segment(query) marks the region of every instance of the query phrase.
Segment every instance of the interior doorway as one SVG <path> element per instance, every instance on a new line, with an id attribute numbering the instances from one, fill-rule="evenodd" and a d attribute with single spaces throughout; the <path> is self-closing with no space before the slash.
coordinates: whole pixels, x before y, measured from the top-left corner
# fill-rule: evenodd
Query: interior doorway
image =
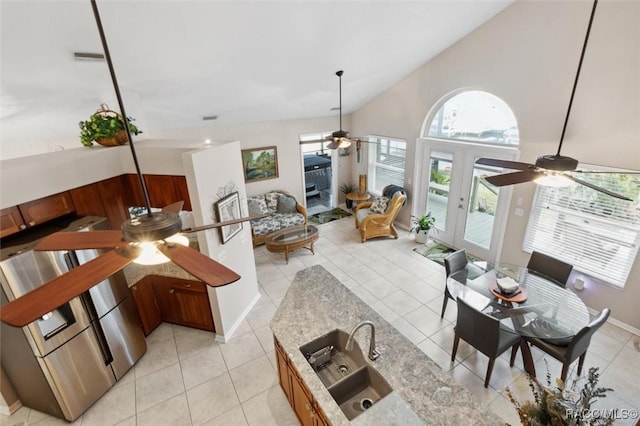
<path id="1" fill-rule="evenodd" d="M 333 160 L 332 156 L 336 155 L 334 150 L 327 149 L 326 146 L 329 142 L 324 138 L 331 133 L 321 134 L 302 135 L 300 139 L 301 154 L 304 172 L 303 177 L 305 192 L 305 205 L 307 209 L 308 215 L 320 213 L 330 210 L 334 207 L 333 184 Z"/>

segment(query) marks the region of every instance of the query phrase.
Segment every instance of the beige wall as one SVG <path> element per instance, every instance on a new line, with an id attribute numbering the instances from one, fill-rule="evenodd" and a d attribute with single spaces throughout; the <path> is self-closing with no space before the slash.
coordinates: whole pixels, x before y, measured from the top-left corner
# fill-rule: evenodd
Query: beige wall
<path id="1" fill-rule="evenodd" d="M 514 111 L 520 130 L 521 161 L 532 162 L 538 155 L 556 153 L 591 6 L 590 2 L 551 2 L 518 1 L 467 37 L 402 80 L 352 115 L 351 131 L 357 134 L 369 133 L 400 137 L 408 140 L 408 158 L 405 187 L 411 192 L 415 183 L 409 181 L 413 175 L 415 146 L 424 119 L 438 101 L 453 91 L 468 88 L 486 90 L 502 98 Z M 604 1 L 599 4 L 562 152 L 588 163 L 640 170 L 640 151 L 637 147 L 640 134 L 640 42 L 640 1 Z M 579 295 L 593 309 L 612 308 L 612 317 L 640 330 L 637 302 L 640 298 L 640 271 L 636 262 L 625 289 L 621 290 L 591 281 Z M 502 261 L 526 264 L 529 255 L 521 250 L 527 220 L 527 213 L 522 217 L 515 216 L 511 208 L 502 249 Z M 529 212 L 535 184 L 522 184 L 514 187 L 512 201 L 523 197 L 525 213 Z M 403 209 L 401 220 L 407 221 L 411 209 Z"/>

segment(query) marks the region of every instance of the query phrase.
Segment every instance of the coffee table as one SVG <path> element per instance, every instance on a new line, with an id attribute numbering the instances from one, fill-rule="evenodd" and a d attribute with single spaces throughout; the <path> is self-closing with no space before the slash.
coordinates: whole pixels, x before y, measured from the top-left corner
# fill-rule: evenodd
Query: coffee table
<path id="1" fill-rule="evenodd" d="M 298 226 L 290 227 L 274 233 L 265 239 L 265 244 L 268 251 L 276 253 L 284 252 L 287 265 L 288 263 L 289 253 L 296 249 L 305 248 L 310 250 L 314 255 L 313 244 L 319 237 L 318 229 L 312 225 L 300 225 Z"/>

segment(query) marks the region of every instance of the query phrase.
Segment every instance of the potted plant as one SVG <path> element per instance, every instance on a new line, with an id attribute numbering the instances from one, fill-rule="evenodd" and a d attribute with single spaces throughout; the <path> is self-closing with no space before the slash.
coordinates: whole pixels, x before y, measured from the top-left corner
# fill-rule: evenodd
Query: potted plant
<path id="1" fill-rule="evenodd" d="M 358 188 L 355 184 L 349 183 L 343 183 L 339 188 L 341 192 L 343 192 L 345 195 L 356 191 Z M 353 206 L 353 202 L 352 200 L 346 199 L 346 207 L 350 210 Z"/>
<path id="2" fill-rule="evenodd" d="M 423 244 L 427 242 L 430 229 L 432 228 L 434 224 L 436 219 L 431 215 L 431 211 L 418 217 L 412 216 L 411 221 L 410 233 L 415 232 L 416 234 L 415 241 Z"/>
<path id="3" fill-rule="evenodd" d="M 113 146 L 125 144 L 128 142 L 123 120 L 121 115 L 109 109 L 104 103 L 100 109 L 94 114 L 90 116 L 88 120 L 79 122 L 81 143 L 85 146 L 92 146 L 94 141 L 102 145 L 109 146 Z M 137 135 L 143 132 L 130 122 L 134 118 L 128 117 L 127 120 L 131 134 Z"/>

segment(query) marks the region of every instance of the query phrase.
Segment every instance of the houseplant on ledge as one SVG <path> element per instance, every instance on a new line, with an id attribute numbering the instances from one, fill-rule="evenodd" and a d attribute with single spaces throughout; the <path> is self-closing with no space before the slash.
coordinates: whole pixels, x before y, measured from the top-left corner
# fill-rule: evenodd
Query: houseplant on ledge
<path id="1" fill-rule="evenodd" d="M 88 120 L 79 122 L 81 143 L 85 146 L 89 147 L 93 145 L 93 140 L 102 145 L 111 146 L 121 145 L 127 143 L 127 135 L 121 115 L 113 111 L 109 110 L 107 104 L 102 104 L 100 109 L 94 114 L 90 116 Z M 143 132 L 130 122 L 134 118 L 128 117 L 127 120 L 131 134 L 137 135 Z"/>
<path id="2" fill-rule="evenodd" d="M 411 221 L 410 233 L 415 232 L 416 234 L 415 241 L 423 244 L 427 242 L 430 229 L 432 228 L 435 222 L 435 217 L 431 216 L 431 211 L 418 217 L 412 216 Z"/>

